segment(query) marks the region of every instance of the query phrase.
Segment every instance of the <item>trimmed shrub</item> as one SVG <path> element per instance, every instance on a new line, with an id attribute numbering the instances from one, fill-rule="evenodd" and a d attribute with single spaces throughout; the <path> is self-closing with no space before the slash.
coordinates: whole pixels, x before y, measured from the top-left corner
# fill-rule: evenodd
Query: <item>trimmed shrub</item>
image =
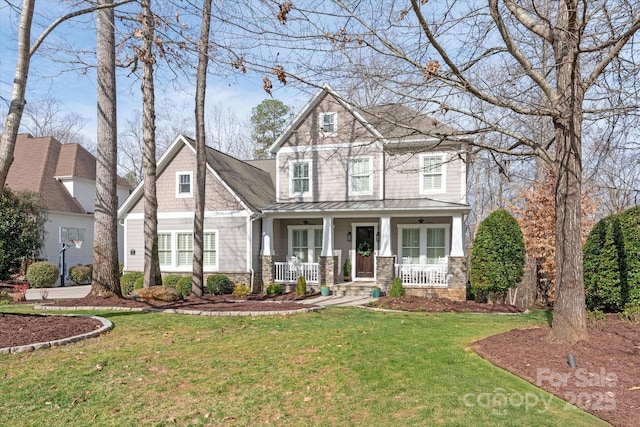
<path id="1" fill-rule="evenodd" d="M 91 265 L 84 266 L 79 264 L 69 268 L 69 277 L 74 283 L 79 284 L 88 283 L 91 281 L 92 273 L 92 269 Z"/>
<path id="2" fill-rule="evenodd" d="M 36 288 L 50 287 L 55 284 L 60 274 L 59 269 L 56 265 L 48 262 L 37 262 L 32 264 L 28 267 L 26 276 L 28 282 L 31 287 Z"/>
<path id="3" fill-rule="evenodd" d="M 399 277 L 397 277 L 393 279 L 391 287 L 389 292 L 389 296 L 395 298 L 403 297 L 404 293 L 402 282 L 402 281 Z"/>
<path id="4" fill-rule="evenodd" d="M 305 277 L 301 275 L 301 276 L 298 277 L 296 285 L 296 294 L 300 296 L 306 294 L 307 290 L 307 286 Z"/>
<path id="5" fill-rule="evenodd" d="M 614 214 L 604 218 L 595 225 L 588 238 L 583 249 L 585 296 L 587 307 L 592 310 L 597 309 L 609 311 L 620 311 L 630 303 L 640 303 L 640 206 L 636 206 L 618 214 Z"/>
<path id="6" fill-rule="evenodd" d="M 635 325 L 636 324 L 640 323 L 640 303 L 633 302 L 628 304 L 627 304 L 622 312 L 618 313 L 618 317 L 623 320 L 626 320 Z"/>
<path id="7" fill-rule="evenodd" d="M 266 295 L 269 296 L 274 296 L 281 295 L 283 292 L 282 286 L 280 284 L 274 283 L 268 286 L 266 290 Z"/>
<path id="8" fill-rule="evenodd" d="M 190 276 L 183 276 L 177 281 L 176 285 L 176 289 L 180 295 L 184 298 L 188 297 L 191 294 L 192 290 L 192 276 L 188 275 Z"/>
<path id="9" fill-rule="evenodd" d="M 208 293 L 215 295 L 225 294 L 232 293 L 234 288 L 230 280 L 227 275 L 221 274 L 215 274 L 207 277 L 206 285 Z"/>
<path id="10" fill-rule="evenodd" d="M 583 260 L 585 293 L 587 308 L 592 311 L 621 311 L 627 296 L 627 287 L 624 272 L 624 257 L 620 221 L 617 215 L 612 215 L 601 220 L 594 226 L 585 243 L 583 250 Z"/>
<path id="11" fill-rule="evenodd" d="M 490 214 L 479 226 L 474 242 L 471 255 L 471 266 L 470 271 L 471 285 L 475 291 L 482 290 L 487 291 L 491 300 L 495 302 L 504 298 L 508 289 L 517 286 L 524 273 L 525 255 L 525 250 L 522 232 L 516 219 L 504 209 L 498 209 Z"/>
<path id="12" fill-rule="evenodd" d="M 133 291 L 135 282 L 139 279 L 144 277 L 142 272 L 129 272 L 124 274 L 120 278 L 120 283 L 121 291 L 123 296 L 128 295 Z"/>
<path id="13" fill-rule="evenodd" d="M 177 282 L 181 279 L 182 276 L 178 274 L 173 274 L 165 276 L 162 279 L 162 283 L 164 286 L 168 286 L 173 288 L 176 289 Z"/>
<path id="14" fill-rule="evenodd" d="M 136 289 L 140 289 L 144 288 L 144 277 L 140 277 L 136 279 L 133 285 L 133 288 Z"/>
<path id="15" fill-rule="evenodd" d="M 245 284 L 236 284 L 234 287 L 232 292 L 233 296 L 241 298 L 245 298 L 249 295 L 250 291 L 249 285 Z"/>

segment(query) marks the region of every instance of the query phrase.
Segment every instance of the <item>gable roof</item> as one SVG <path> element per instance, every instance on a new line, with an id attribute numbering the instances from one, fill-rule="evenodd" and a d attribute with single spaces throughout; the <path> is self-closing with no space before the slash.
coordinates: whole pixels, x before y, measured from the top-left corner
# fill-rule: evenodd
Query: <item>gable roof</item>
<path id="1" fill-rule="evenodd" d="M 86 214 L 86 210 L 81 205 L 67 190 L 63 184 L 55 178 L 63 144 L 51 137 L 43 137 L 35 138 L 28 134 L 19 134 L 17 138 L 14 153 L 14 160 L 11 166 L 5 183 L 14 191 L 31 191 L 39 194 L 44 205 L 47 210 L 66 213 Z M 95 169 L 95 158 L 93 160 Z"/>
<path id="2" fill-rule="evenodd" d="M 236 199 L 248 210 L 258 212 L 261 208 L 270 204 L 275 200 L 275 186 L 269 172 L 210 147 L 206 147 L 206 158 L 208 171 L 221 182 Z M 163 172 L 184 145 L 195 154 L 195 141 L 189 137 L 179 134 L 158 161 L 157 166 L 157 177 Z M 144 194 L 144 183 L 142 180 L 118 210 L 118 216 L 120 217 L 126 214 Z"/>
<path id="3" fill-rule="evenodd" d="M 325 95 L 331 96 L 356 118 L 361 124 L 371 132 L 374 137 L 387 144 L 392 140 L 396 141 L 409 138 L 422 140 L 429 139 L 436 139 L 441 141 L 448 136 L 454 135 L 457 131 L 452 127 L 403 105 L 399 104 L 392 104 L 373 107 L 365 110 L 359 110 L 346 101 L 326 83 L 302 109 L 291 123 L 269 148 L 270 153 L 275 153 L 278 149 L 292 134 L 315 107 L 323 100 Z"/>

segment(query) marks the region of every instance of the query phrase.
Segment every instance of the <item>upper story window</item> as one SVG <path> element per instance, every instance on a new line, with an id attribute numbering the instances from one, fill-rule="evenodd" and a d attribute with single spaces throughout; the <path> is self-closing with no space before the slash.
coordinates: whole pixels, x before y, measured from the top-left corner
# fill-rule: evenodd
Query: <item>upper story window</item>
<path id="1" fill-rule="evenodd" d="M 295 161 L 290 163 L 290 181 L 291 179 L 290 192 L 291 195 L 301 195 L 310 193 L 311 189 L 311 161 L 306 160 L 304 161 Z"/>
<path id="2" fill-rule="evenodd" d="M 420 161 L 420 193 L 444 192 L 446 190 L 445 185 L 445 168 L 444 157 L 441 153 L 436 155 L 430 154 L 421 156 Z"/>
<path id="3" fill-rule="evenodd" d="M 337 136 L 337 112 L 327 112 L 325 113 L 320 113 L 320 127 L 323 132 L 325 136 Z"/>
<path id="4" fill-rule="evenodd" d="M 193 195 L 192 176 L 192 172 L 178 172 L 176 175 L 176 197 L 192 197 Z"/>
<path id="5" fill-rule="evenodd" d="M 351 158 L 349 165 L 349 171 L 350 179 L 349 184 L 350 194 L 372 194 L 372 190 L 373 184 L 372 180 L 373 176 L 372 169 L 372 157 L 362 157 L 360 158 Z"/>

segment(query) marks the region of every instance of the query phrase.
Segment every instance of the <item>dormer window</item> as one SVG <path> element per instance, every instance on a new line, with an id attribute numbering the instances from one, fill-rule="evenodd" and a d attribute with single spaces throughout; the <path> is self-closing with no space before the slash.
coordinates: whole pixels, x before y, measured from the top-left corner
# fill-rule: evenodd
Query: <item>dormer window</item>
<path id="1" fill-rule="evenodd" d="M 320 124 L 321 130 L 325 136 L 337 136 L 337 112 L 327 112 L 325 113 L 320 113 Z"/>
<path id="2" fill-rule="evenodd" d="M 176 175 L 176 197 L 180 198 L 193 197 L 192 186 L 192 172 L 178 172 Z"/>

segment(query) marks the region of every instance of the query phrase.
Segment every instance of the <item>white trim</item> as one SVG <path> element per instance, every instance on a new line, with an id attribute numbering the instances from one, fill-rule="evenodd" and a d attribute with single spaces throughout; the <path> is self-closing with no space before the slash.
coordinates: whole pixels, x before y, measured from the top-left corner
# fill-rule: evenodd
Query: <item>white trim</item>
<path id="1" fill-rule="evenodd" d="M 193 198 L 193 188 L 194 184 L 193 179 L 193 171 L 177 171 L 176 174 L 176 198 Z M 189 192 L 181 192 L 180 189 L 181 184 L 180 179 L 183 176 L 189 176 Z"/>
<path id="2" fill-rule="evenodd" d="M 251 215 L 246 211 L 205 211 L 205 218 L 228 218 L 248 217 Z M 160 212 L 156 215 L 158 219 L 193 219 L 196 214 L 192 211 L 188 212 Z M 138 220 L 144 219 L 144 213 L 130 213 L 124 218 Z"/>
<path id="3" fill-rule="evenodd" d="M 348 195 L 373 195 L 373 181 L 374 173 L 373 160 L 373 156 L 354 156 L 349 158 L 348 159 L 348 174 L 347 178 L 348 182 Z M 352 180 L 354 176 L 353 171 L 353 162 L 359 160 L 367 160 L 368 162 L 369 179 L 368 186 L 368 191 L 353 191 L 353 184 Z"/>
<path id="4" fill-rule="evenodd" d="M 310 152 L 331 151 L 335 151 L 341 149 L 350 149 L 360 147 L 371 146 L 377 143 L 377 141 L 352 141 L 354 142 L 342 143 L 329 144 L 315 145 L 307 145 L 286 147 L 282 147 L 278 152 L 284 154 L 294 154 Z"/>
<path id="5" fill-rule="evenodd" d="M 336 137 L 338 134 L 338 111 L 330 111 L 328 112 L 319 112 L 319 129 L 321 134 L 325 137 Z M 323 124 L 324 126 L 324 118 L 327 116 L 334 116 L 334 130 L 330 132 L 325 130 Z"/>
<path id="6" fill-rule="evenodd" d="M 397 235 L 397 249 L 398 263 L 400 263 L 403 257 L 402 248 L 402 229 L 419 229 L 420 264 L 427 264 L 427 250 L 428 246 L 426 229 L 444 229 L 445 242 L 444 251 L 444 256 L 448 256 L 451 255 L 451 228 L 450 224 L 398 224 L 397 227 L 398 230 Z"/>
<path id="7" fill-rule="evenodd" d="M 313 192 L 313 161 L 310 159 L 298 159 L 294 160 L 290 160 L 288 163 L 289 173 L 289 197 L 301 197 L 310 196 Z M 309 186 L 308 191 L 298 192 L 294 191 L 293 181 L 294 165 L 306 163 L 308 164 L 308 176 Z"/>
<path id="8" fill-rule="evenodd" d="M 446 179 L 447 175 L 446 158 L 446 153 L 440 152 L 434 152 L 432 153 L 425 153 L 420 155 L 419 160 L 419 182 L 420 194 L 439 194 L 446 193 Z M 434 158 L 437 157 L 441 158 L 441 189 L 424 189 L 424 162 L 425 158 Z"/>
<path id="9" fill-rule="evenodd" d="M 177 245 L 178 243 L 177 234 L 187 234 L 191 233 L 193 236 L 193 230 L 171 230 L 159 229 L 158 234 L 171 234 L 171 264 L 160 264 L 161 270 L 172 272 L 193 272 L 193 265 L 191 264 L 180 266 L 177 265 Z M 216 249 L 215 266 L 207 265 L 205 264 L 203 259 L 203 268 L 205 272 L 215 272 L 219 271 L 220 243 L 220 236 L 219 229 L 206 229 L 202 231 L 204 234 L 213 233 L 216 237 Z"/>

